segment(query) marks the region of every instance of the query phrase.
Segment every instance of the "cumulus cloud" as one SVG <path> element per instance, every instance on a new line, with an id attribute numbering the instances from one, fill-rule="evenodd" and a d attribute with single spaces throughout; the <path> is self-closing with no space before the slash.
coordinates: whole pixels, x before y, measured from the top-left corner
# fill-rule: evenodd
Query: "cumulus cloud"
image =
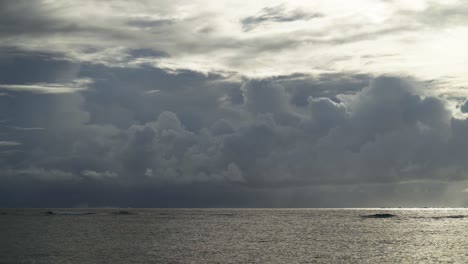
<path id="1" fill-rule="evenodd" d="M 455 104 L 448 96 L 454 87 L 440 76 L 448 76 L 447 69 L 418 67 L 428 61 L 415 54 L 420 50 L 446 46 L 436 42 L 427 41 L 429 22 L 421 20 L 420 14 L 435 12 L 431 5 L 421 10 L 405 11 L 389 2 L 369 4 L 369 11 L 357 14 L 354 6 L 318 4 L 314 8 L 300 4 L 288 4 L 272 7 L 261 2 L 245 12 L 220 14 L 230 2 L 209 5 L 164 1 L 158 7 L 144 0 L 131 5 L 124 1 L 104 2 L 89 0 L 77 4 L 53 1 L 0 1 L 0 71 L 0 200 L 6 206 L 69 206 L 82 203 L 152 206 L 352 206 L 385 204 L 390 201 L 426 201 L 432 192 L 461 205 L 467 200 L 447 193 L 462 194 L 466 183 L 468 151 L 468 122 L 464 117 L 468 109 L 465 97 L 459 96 Z M 411 75 L 431 77 L 435 82 L 396 75 L 383 76 L 375 73 L 393 72 L 396 67 L 399 73 L 411 68 Z M 426 29 L 422 38 L 408 39 L 406 33 L 417 29 Z M 436 17 L 445 17 L 455 12 L 454 6 L 444 6 L 444 12 L 438 12 Z M 450 64 L 456 57 L 441 51 L 440 59 Z M 433 90 L 435 84 L 446 85 L 443 95 Z M 456 25 L 464 24 L 461 12 L 456 15 Z M 437 52 L 426 53 L 433 62 Z M 463 68 L 454 67 L 454 76 L 461 72 Z M 399 17 L 408 23 L 397 22 Z"/>
<path id="2" fill-rule="evenodd" d="M 357 184 L 398 184 L 417 181 L 453 182 L 466 180 L 466 158 L 468 154 L 464 137 L 468 127 L 467 121 L 453 117 L 445 100 L 425 94 L 424 83 L 409 79 L 394 77 L 374 77 L 362 75 L 323 75 L 319 76 L 297 75 L 235 81 L 217 75 L 206 76 L 191 72 L 167 73 L 153 68 L 133 69 L 108 68 L 103 66 L 83 65 L 78 76 L 90 78 L 89 89 L 74 93 L 35 93 L 31 91 L 8 90 L 14 97 L 1 97 L 1 119 L 5 120 L 2 130 L 6 142 L 22 142 L 16 146 L 19 151 L 2 154 L 2 181 L 21 190 L 31 182 L 49 185 L 82 188 L 86 186 L 112 186 L 112 194 L 122 188 L 165 188 L 174 195 L 185 188 L 210 192 L 216 188 L 244 193 L 256 190 L 268 197 L 278 189 L 327 186 L 349 186 Z M 11 129 L 11 127 L 38 128 L 42 129 Z M 14 175 L 20 175 L 18 182 Z M 159 93 L 146 93 L 155 90 Z"/>

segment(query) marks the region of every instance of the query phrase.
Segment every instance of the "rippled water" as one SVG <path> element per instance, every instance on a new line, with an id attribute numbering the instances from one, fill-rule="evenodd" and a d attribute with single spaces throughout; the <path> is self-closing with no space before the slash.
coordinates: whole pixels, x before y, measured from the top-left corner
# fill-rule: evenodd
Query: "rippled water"
<path id="1" fill-rule="evenodd" d="M 468 210 L 464 209 L 254 209 L 128 209 L 135 215 L 114 215 L 112 209 L 65 209 L 56 211 L 95 212 L 89 215 L 43 215 L 44 209 L 13 210 L 0 210 L 0 245 L 0 263 L 283 263 L 389 263 L 468 262 Z M 381 219 L 365 218 L 361 216 L 376 213 L 392 213 L 397 217 Z"/>

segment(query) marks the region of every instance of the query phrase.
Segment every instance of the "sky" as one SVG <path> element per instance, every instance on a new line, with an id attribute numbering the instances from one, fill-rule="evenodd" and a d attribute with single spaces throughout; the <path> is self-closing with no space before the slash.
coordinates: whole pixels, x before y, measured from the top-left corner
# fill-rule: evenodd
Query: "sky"
<path id="1" fill-rule="evenodd" d="M 455 0 L 247 1 L 219 0 L 139 0 L 135 1 L 105 0 L 0 0 L 0 207 L 373 207 L 468 206 L 468 80 L 468 2 Z"/>

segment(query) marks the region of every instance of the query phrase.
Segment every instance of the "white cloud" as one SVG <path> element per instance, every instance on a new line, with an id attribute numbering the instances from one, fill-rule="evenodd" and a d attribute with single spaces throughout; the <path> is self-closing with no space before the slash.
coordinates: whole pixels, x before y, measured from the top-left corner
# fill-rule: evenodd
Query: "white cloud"
<path id="1" fill-rule="evenodd" d="M 81 175 L 97 180 L 102 179 L 109 179 L 116 178 L 118 177 L 117 173 L 108 171 L 99 172 L 91 170 L 85 170 L 81 172 Z"/>
<path id="2" fill-rule="evenodd" d="M 213 71 L 234 72 L 241 75 L 256 76 L 280 75 L 301 72 L 309 73 L 350 71 L 368 73 L 406 74 L 426 79 L 443 79 L 450 75 L 455 78 L 446 79 L 452 87 L 468 83 L 465 73 L 468 54 L 464 48 L 468 43 L 468 38 L 464 38 L 468 26 L 466 16 L 461 10 L 467 5 L 459 1 L 442 2 L 425 0 L 405 1 L 372 1 L 368 0 L 338 1 L 299 1 L 287 2 L 262 0 L 249 3 L 227 0 L 213 2 L 205 0 L 189 1 L 139 1 L 135 2 L 117 1 L 107 2 L 88 0 L 78 4 L 68 1 L 48 1 L 35 10 L 39 15 L 31 17 L 42 25 L 43 34 L 27 31 L 28 24 L 15 25 L 27 32 L 5 38 L 0 44 L 25 48 L 63 52 L 71 58 L 90 62 L 130 67 L 143 63 L 170 69 L 188 69 L 207 72 Z M 130 59 L 125 50 L 129 49 L 145 48 L 166 52 L 171 56 Z M 257 24 L 255 30 L 244 31 L 242 21 L 249 19 Z M 154 22 L 144 24 L 132 23 L 136 18 Z M 457 24 L 446 23 L 455 17 Z M 428 27 L 428 23 L 443 25 Z"/>
<path id="3" fill-rule="evenodd" d="M 59 93 L 57 94 L 64 93 L 72 93 L 81 91 L 87 89 L 87 85 L 89 85 L 92 81 L 89 79 L 77 79 L 70 83 L 65 84 L 49 83 L 24 84 L 0 84 L 0 90 L 13 91 L 23 91 L 37 93 L 52 93 L 50 94 Z"/>

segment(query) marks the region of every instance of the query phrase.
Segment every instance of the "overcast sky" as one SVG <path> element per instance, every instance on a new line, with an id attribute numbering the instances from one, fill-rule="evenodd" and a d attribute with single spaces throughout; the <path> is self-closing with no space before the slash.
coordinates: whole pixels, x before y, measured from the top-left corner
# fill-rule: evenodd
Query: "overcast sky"
<path id="1" fill-rule="evenodd" d="M 0 207 L 96 207 L 105 206 L 136 207 L 353 207 L 400 206 L 468 206 L 468 89 L 468 48 L 468 2 L 453 0 L 334 0 L 320 1 L 142 0 L 136 1 L 72 0 L 0 0 Z"/>

